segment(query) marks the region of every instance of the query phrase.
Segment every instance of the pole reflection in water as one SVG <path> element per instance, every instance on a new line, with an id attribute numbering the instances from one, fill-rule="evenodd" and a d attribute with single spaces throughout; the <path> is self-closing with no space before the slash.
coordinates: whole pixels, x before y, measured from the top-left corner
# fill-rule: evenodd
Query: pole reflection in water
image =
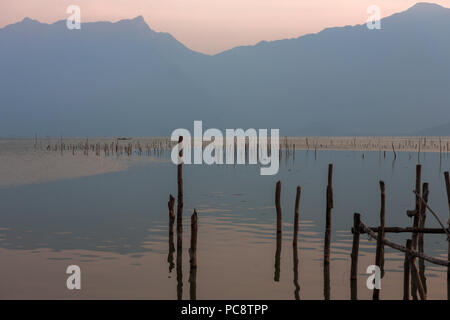
<path id="1" fill-rule="evenodd" d="M 174 237 L 174 220 L 175 222 L 174 205 L 175 199 L 171 194 L 168 202 L 169 212 L 169 251 L 167 260 L 169 264 L 169 273 L 171 273 L 175 265 L 174 262 L 174 255 L 175 249 L 174 240 L 173 235 Z"/>

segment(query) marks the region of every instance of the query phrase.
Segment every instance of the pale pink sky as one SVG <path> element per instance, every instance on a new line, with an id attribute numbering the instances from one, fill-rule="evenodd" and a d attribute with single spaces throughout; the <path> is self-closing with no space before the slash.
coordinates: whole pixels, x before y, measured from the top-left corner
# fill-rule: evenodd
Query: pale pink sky
<path id="1" fill-rule="evenodd" d="M 327 27 L 350 25 L 365 23 L 368 17 L 366 11 L 369 5 L 378 5 L 381 9 L 382 17 L 404 10 L 414 5 L 419 0 L 0 0 L 0 28 L 28 17 L 49 23 L 67 18 L 66 10 L 69 5 L 80 5 L 82 22 L 99 21 L 115 21 L 142 15 L 152 29 L 171 33 L 174 37 L 193 50 L 213 54 L 240 45 L 254 44 L 262 40 L 272 40 L 296 37 L 308 33 L 317 32 Z M 450 7 L 450 0 L 430 0 L 428 1 Z"/>

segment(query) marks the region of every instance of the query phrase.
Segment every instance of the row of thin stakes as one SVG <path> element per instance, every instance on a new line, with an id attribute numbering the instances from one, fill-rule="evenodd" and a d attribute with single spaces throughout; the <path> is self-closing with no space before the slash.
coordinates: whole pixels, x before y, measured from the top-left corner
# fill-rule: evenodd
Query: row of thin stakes
<path id="1" fill-rule="evenodd" d="M 419 297 L 424 301 L 427 297 L 427 289 L 425 273 L 425 261 L 438 265 L 447 266 L 447 299 L 450 299 L 450 236 L 449 227 L 446 228 L 438 216 L 433 210 L 428 203 L 429 193 L 429 187 L 428 183 L 421 184 L 421 165 L 416 165 L 416 183 L 414 192 L 415 196 L 415 209 L 406 211 L 407 216 L 413 218 L 413 223 L 412 227 L 400 228 L 402 227 L 385 227 L 385 183 L 380 181 L 381 200 L 380 219 L 380 225 L 377 227 L 368 227 L 361 221 L 361 217 L 359 213 L 354 213 L 354 224 L 352 229 L 353 239 L 351 258 L 351 274 L 350 279 L 351 299 L 357 300 L 357 282 L 358 262 L 359 240 L 360 234 L 367 234 L 371 237 L 377 240 L 375 263 L 380 269 L 381 273 L 381 279 L 384 275 L 384 245 L 405 253 L 404 264 L 403 299 L 408 301 L 411 297 L 416 301 Z M 447 260 L 435 258 L 424 254 L 424 234 L 445 234 L 449 243 Z M 405 246 L 392 242 L 384 236 L 387 233 L 412 233 L 412 237 L 406 241 Z M 425 228 L 425 224 L 428 210 L 440 225 L 440 228 Z M 450 182 L 449 173 L 445 171 L 444 176 L 446 187 L 449 211 L 450 214 Z M 375 287 L 373 294 L 373 300 L 378 300 L 380 297 L 380 289 Z M 419 259 L 418 268 L 416 262 L 417 257 Z"/>
<path id="2" fill-rule="evenodd" d="M 324 296 L 325 300 L 330 300 L 330 258 L 331 236 L 331 211 L 334 205 L 333 196 L 332 178 L 333 176 L 333 164 L 329 164 L 328 169 L 328 182 L 326 190 L 326 221 L 324 247 L 324 261 L 323 265 L 324 279 Z M 299 214 L 301 191 L 301 187 L 297 185 L 296 193 L 294 217 L 293 248 L 294 273 L 295 299 L 299 301 L 299 291 L 300 287 L 298 283 L 298 241 L 299 219 Z M 275 193 L 275 202 L 277 217 L 277 236 L 276 243 L 275 266 L 275 273 L 274 280 L 279 282 L 280 276 L 281 237 L 282 233 L 282 210 L 280 198 L 281 192 L 281 181 L 277 181 Z"/>
<path id="3" fill-rule="evenodd" d="M 169 252 L 168 259 L 170 273 L 172 271 L 174 266 L 173 257 L 174 252 L 176 252 L 177 295 L 177 300 L 182 300 L 183 292 L 182 254 L 182 240 L 183 227 L 182 223 L 183 215 L 183 172 L 182 161 L 177 166 L 177 187 L 178 191 L 177 200 L 177 213 L 176 217 L 177 223 L 177 248 L 175 250 L 174 239 L 173 241 L 174 235 L 175 211 L 174 213 L 175 198 L 170 194 L 168 203 L 169 213 Z M 196 300 L 196 286 L 197 264 L 197 234 L 198 227 L 197 223 L 198 219 L 198 215 L 195 209 L 191 217 L 191 239 L 189 252 L 190 260 L 190 274 L 189 278 L 190 288 L 190 300 Z M 179 152 L 180 159 L 184 156 L 182 148 Z M 179 142 L 182 142 L 183 137 L 179 137 Z"/>

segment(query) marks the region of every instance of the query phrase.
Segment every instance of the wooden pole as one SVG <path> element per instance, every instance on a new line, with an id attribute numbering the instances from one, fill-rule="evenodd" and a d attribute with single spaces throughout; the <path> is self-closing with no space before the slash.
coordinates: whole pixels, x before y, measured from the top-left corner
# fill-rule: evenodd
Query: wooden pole
<path id="1" fill-rule="evenodd" d="M 449 213 L 450 215 L 450 182 L 449 173 L 448 171 L 444 173 L 448 201 Z M 450 266 L 448 266 L 447 269 L 447 295 L 449 301 L 450 299 Z M 448 245 L 448 256 L 447 258 L 450 262 L 450 238 L 447 237 Z M 450 226 L 450 217 L 448 222 L 449 228 Z"/>
<path id="2" fill-rule="evenodd" d="M 299 211 L 300 203 L 301 191 L 301 187 L 299 186 L 297 186 L 296 197 L 295 203 L 294 222 L 294 229 L 293 244 L 297 246 L 298 240 L 299 219 Z"/>
<path id="3" fill-rule="evenodd" d="M 183 169 L 182 164 L 183 166 L 182 160 L 183 162 L 183 150 L 181 146 L 182 140 L 183 142 L 183 138 L 184 137 L 180 136 L 178 141 L 180 150 L 179 153 L 179 158 L 180 162 L 177 167 L 177 182 L 178 190 L 177 213 L 177 247 L 181 249 L 182 247 L 182 221 L 183 201 L 183 179 L 182 175 Z"/>
<path id="4" fill-rule="evenodd" d="M 354 214 L 353 240 L 351 256 L 351 274 L 350 278 L 351 294 L 351 300 L 357 300 L 357 284 L 358 262 L 359 247 L 360 231 L 360 216 L 359 212 Z"/>
<path id="5" fill-rule="evenodd" d="M 383 181 L 380 181 L 381 200 L 380 219 L 380 224 L 377 241 L 376 254 L 375 265 L 379 267 L 381 271 L 381 275 L 383 276 L 384 270 L 384 246 L 383 242 L 384 238 L 385 216 L 385 185 Z M 375 288 L 373 292 L 373 300 L 379 300 L 380 289 Z"/>
<path id="6" fill-rule="evenodd" d="M 325 229 L 324 252 L 324 296 L 325 300 L 330 300 L 330 272 L 329 274 L 330 266 L 330 256 L 331 234 L 331 210 L 333 207 L 333 195 L 332 182 L 333 168 L 333 164 L 329 164 L 328 169 L 328 183 L 326 191 L 326 225 Z"/>
<path id="7" fill-rule="evenodd" d="M 194 212 L 191 217 L 191 238 L 190 257 L 190 261 L 191 267 L 196 268 L 197 266 L 197 258 L 196 254 L 197 246 L 197 232 L 198 228 L 197 223 L 198 219 L 198 215 L 195 209 L 194 208 Z"/>
<path id="8" fill-rule="evenodd" d="M 281 191 L 281 181 L 277 181 L 276 186 L 275 199 L 277 218 L 277 233 L 281 233 L 282 231 L 282 209 L 280 201 Z"/>
<path id="9" fill-rule="evenodd" d="M 293 265 L 294 279 L 293 281 L 295 289 L 294 294 L 295 300 L 300 300 L 300 294 L 299 296 L 300 287 L 298 281 L 298 265 L 299 261 L 298 256 L 298 241 L 299 219 L 299 212 L 301 192 L 301 188 L 299 185 L 297 188 L 295 204 L 294 223 L 293 246 Z"/>
<path id="10" fill-rule="evenodd" d="M 183 140 L 183 136 L 180 136 L 178 141 L 180 150 L 179 153 L 179 158 L 180 162 L 177 167 L 177 182 L 178 190 L 177 213 L 177 259 L 176 263 L 177 275 L 177 296 L 178 300 L 182 300 L 183 275 L 182 272 L 182 221 L 183 199 L 183 185 L 182 170 L 183 150 L 181 144 Z"/>
<path id="11" fill-rule="evenodd" d="M 412 243 L 410 239 L 408 239 L 406 243 L 406 247 L 407 251 L 405 252 L 404 267 L 404 271 L 403 292 L 403 300 L 409 300 L 409 294 L 410 288 L 409 290 L 410 278 L 410 261 L 409 252 L 411 249 Z"/>
<path id="12" fill-rule="evenodd" d="M 417 193 L 416 198 L 414 214 L 413 227 L 418 229 L 419 223 L 421 204 L 422 202 L 420 198 L 421 192 L 421 166 L 419 163 L 416 167 L 416 181 L 415 192 Z M 417 247 L 417 243 L 418 233 L 414 232 L 412 236 L 412 250 L 416 250 Z"/>
<path id="13" fill-rule="evenodd" d="M 190 300 L 196 300 L 196 285 L 197 263 L 197 234 L 198 228 L 197 224 L 198 218 L 198 214 L 194 208 L 194 212 L 191 217 L 191 246 L 189 251 L 190 257 L 190 275 L 189 279 L 190 287 Z"/>
<path id="14" fill-rule="evenodd" d="M 423 204 L 421 208 L 419 219 L 419 228 L 424 228 L 426 219 L 426 211 L 428 199 L 429 191 L 428 183 L 423 183 L 422 189 L 423 197 Z M 423 258 L 419 258 L 419 276 L 423 286 L 425 293 L 427 292 L 426 278 L 425 273 L 425 262 Z M 424 253 L 424 233 L 418 233 L 418 250 L 420 253 Z"/>
<path id="15" fill-rule="evenodd" d="M 282 222 L 282 211 L 280 199 L 281 193 L 281 181 L 277 181 L 276 185 L 275 200 L 277 216 L 277 222 L 276 243 L 275 264 L 274 281 L 278 282 L 280 278 L 280 269 L 281 251 Z"/>
<path id="16" fill-rule="evenodd" d="M 422 202 L 420 198 L 421 192 L 421 166 L 419 163 L 416 167 L 416 184 L 415 189 L 416 195 L 415 208 L 413 214 L 413 228 L 419 228 L 419 222 L 421 206 Z M 412 276 L 411 279 L 411 294 L 414 300 L 417 300 L 417 286 L 416 277 Z M 415 250 L 417 249 L 417 245 L 418 233 L 413 231 L 412 238 L 412 249 Z M 411 275 L 413 275 L 413 271 L 411 269 Z"/>

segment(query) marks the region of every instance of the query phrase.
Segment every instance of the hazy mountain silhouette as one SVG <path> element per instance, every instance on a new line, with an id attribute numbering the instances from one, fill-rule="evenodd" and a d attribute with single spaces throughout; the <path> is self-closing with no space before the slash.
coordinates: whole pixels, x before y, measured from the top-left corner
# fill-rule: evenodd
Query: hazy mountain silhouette
<path id="1" fill-rule="evenodd" d="M 448 123 L 434 127 L 425 129 L 415 132 L 415 135 L 426 136 L 450 136 L 450 123 Z"/>
<path id="2" fill-rule="evenodd" d="M 0 135 L 33 135 L 36 131 L 41 135 L 169 135 L 175 127 L 192 127 L 193 119 L 204 120 L 205 127 L 234 128 L 239 127 L 280 128 L 283 135 L 332 135 L 365 134 L 391 135 L 412 132 L 450 122 L 450 10 L 434 4 L 419 3 L 408 10 L 383 19 L 380 30 L 369 30 L 365 24 L 326 29 L 321 32 L 292 39 L 258 43 L 254 46 L 238 47 L 213 56 L 204 55 L 188 49 L 167 33 L 158 33 L 151 30 L 141 17 L 116 23 L 102 22 L 82 24 L 82 30 L 68 30 L 63 21 L 48 25 L 29 19 L 0 29 L 0 69 L 0 100 L 1 106 Z"/>

